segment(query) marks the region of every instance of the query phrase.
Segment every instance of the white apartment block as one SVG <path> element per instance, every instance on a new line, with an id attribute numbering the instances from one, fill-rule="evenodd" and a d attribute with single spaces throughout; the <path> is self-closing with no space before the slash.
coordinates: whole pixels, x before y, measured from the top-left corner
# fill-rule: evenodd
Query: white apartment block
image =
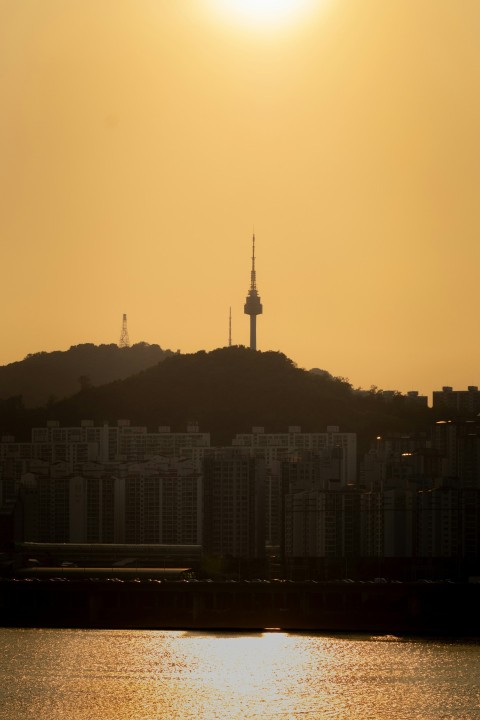
<path id="1" fill-rule="evenodd" d="M 244 448 L 249 448 L 257 455 L 262 451 L 267 467 L 276 461 L 288 458 L 299 451 L 309 451 L 317 453 L 325 458 L 338 458 L 338 479 L 342 487 L 354 485 L 356 480 L 357 458 L 357 433 L 341 432 L 338 426 L 328 426 L 325 433 L 302 433 L 300 426 L 290 426 L 287 433 L 265 433 L 264 427 L 254 427 L 250 434 L 237 434 L 232 443 L 233 447 Z"/>

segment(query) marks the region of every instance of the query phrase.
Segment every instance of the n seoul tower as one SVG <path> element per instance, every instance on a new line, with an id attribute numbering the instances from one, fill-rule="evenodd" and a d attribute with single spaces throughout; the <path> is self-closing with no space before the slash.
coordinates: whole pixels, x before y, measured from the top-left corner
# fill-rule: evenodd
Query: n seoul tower
<path id="1" fill-rule="evenodd" d="M 252 250 L 252 258 L 251 281 L 250 287 L 244 307 L 244 313 L 250 316 L 250 347 L 252 350 L 256 350 L 256 316 L 262 314 L 263 309 L 259 295 L 256 286 L 255 257 L 255 236 L 253 233 Z"/>

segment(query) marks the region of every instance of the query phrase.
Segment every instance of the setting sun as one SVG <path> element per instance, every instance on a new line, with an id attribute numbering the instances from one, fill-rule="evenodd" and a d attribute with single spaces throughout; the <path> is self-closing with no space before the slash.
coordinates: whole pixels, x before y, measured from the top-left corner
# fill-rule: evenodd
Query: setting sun
<path id="1" fill-rule="evenodd" d="M 312 6 L 312 0 L 213 0 L 214 5 L 222 12 L 232 20 L 244 22 L 256 26 L 270 27 L 279 25 L 300 17 L 305 10 Z"/>
<path id="2" fill-rule="evenodd" d="M 67 2 L 60 0 L 0 2 L 0 172 L 3 322 L 0 364 L 12 364 L 33 353 L 66 350 L 72 345 L 117 343 L 123 313 L 128 313 L 130 339 L 188 353 L 222 347 L 231 336 L 233 346 L 249 342 L 250 320 L 243 307 L 249 282 L 252 225 L 256 230 L 257 280 L 264 313 L 258 320 L 257 349 L 280 351 L 303 368 L 321 368 L 350 380 L 354 387 L 430 393 L 436 388 L 479 386 L 480 346 L 475 331 L 479 306 L 480 216 L 478 210 L 480 97 L 479 2 L 343 0 L 135 0 Z"/>

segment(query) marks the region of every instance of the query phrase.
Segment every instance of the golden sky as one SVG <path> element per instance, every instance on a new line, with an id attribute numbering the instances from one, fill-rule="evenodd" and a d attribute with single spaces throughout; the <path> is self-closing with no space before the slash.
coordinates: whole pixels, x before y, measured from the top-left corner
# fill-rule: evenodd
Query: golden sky
<path id="1" fill-rule="evenodd" d="M 287 0 L 256 0 L 263 14 L 247 14 L 232 0 L 0 0 L 0 207 L 2 331 L 0 363 L 4 364 L 41 350 L 67 349 L 72 344 L 117 342 L 125 311 L 132 343 L 142 340 L 187 353 L 226 345 L 228 338 L 228 312 L 231 305 L 234 344 L 249 344 L 249 319 L 242 311 L 249 284 L 251 235 L 254 227 L 257 241 L 257 281 L 265 312 L 256 325 L 260 350 L 281 350 L 304 368 L 319 367 L 348 378 L 356 386 L 429 392 L 446 384 L 459 388 L 480 383 L 479 303 L 480 221 L 480 1 L 471 0 L 297 0 L 297 11 L 282 6 Z"/>

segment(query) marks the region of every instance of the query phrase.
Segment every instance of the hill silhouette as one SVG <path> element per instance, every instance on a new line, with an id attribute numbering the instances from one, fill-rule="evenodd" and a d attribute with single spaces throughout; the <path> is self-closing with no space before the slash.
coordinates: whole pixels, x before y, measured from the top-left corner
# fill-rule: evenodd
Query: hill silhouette
<path id="1" fill-rule="evenodd" d="M 285 432 L 290 425 L 299 425 L 305 432 L 324 431 L 327 425 L 339 425 L 341 430 L 357 432 L 366 441 L 373 435 L 387 431 L 424 429 L 432 419 L 431 410 L 410 407 L 402 395 L 387 403 L 374 391 L 365 397 L 355 392 L 345 379 L 333 377 L 327 372 L 315 373 L 297 368 L 294 362 L 279 352 L 259 352 L 238 346 L 184 355 L 169 355 L 164 361 L 133 376 L 97 387 L 86 385 L 73 396 L 40 409 L 27 411 L 10 399 L 10 407 L 0 407 L 0 420 L 3 432 L 8 431 L 28 437 L 29 426 L 43 424 L 48 419 L 58 419 L 62 425 L 76 425 L 83 419 L 113 423 L 122 418 L 129 418 L 133 424 L 145 425 L 152 431 L 159 425 L 169 425 L 175 431 L 183 431 L 190 420 L 197 420 L 201 430 L 211 432 L 213 444 L 228 443 L 237 432 L 250 432 L 253 425 L 264 426 L 267 432 Z"/>
<path id="2" fill-rule="evenodd" d="M 23 360 L 0 367 L 0 398 L 5 399 L 14 396 L 21 396 L 23 404 L 28 407 L 41 406 L 72 395 L 81 389 L 93 385 L 101 385 L 119 379 L 125 378 L 159 362 L 172 353 L 155 344 L 139 343 L 127 348 L 120 348 L 114 344 L 103 344 L 99 346 L 90 343 L 73 346 L 67 351 L 41 352 L 29 355 Z"/>

